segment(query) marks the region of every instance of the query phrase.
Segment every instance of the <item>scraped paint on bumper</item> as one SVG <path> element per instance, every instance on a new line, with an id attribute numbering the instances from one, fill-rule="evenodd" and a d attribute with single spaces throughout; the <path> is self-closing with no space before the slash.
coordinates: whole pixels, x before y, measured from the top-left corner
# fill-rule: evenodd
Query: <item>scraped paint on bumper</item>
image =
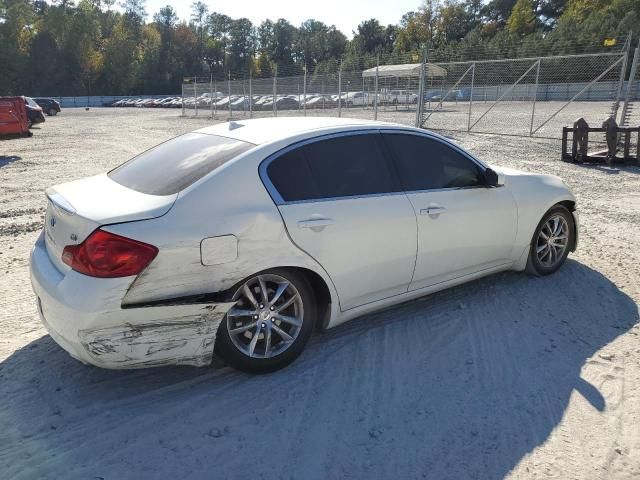
<path id="1" fill-rule="evenodd" d="M 112 369 L 141 368 L 170 365 L 187 365 L 202 366 L 211 363 L 217 328 L 234 302 L 142 306 L 134 308 L 121 308 L 121 301 L 132 279 L 96 279 L 73 272 L 61 273 L 51 262 L 41 237 L 36 243 L 31 254 L 31 277 L 41 319 L 53 339 L 73 357 L 85 363 Z"/>

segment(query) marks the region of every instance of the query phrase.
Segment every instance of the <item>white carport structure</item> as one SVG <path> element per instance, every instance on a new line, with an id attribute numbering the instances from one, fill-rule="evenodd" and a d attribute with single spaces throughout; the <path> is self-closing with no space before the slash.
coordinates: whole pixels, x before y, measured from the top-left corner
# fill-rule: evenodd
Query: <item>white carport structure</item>
<path id="1" fill-rule="evenodd" d="M 388 77 L 401 78 L 414 77 L 418 78 L 420 75 L 421 63 L 414 63 L 411 64 L 383 65 L 365 70 L 361 73 L 363 78 L 375 78 L 377 74 L 379 78 L 390 78 Z M 426 78 L 441 78 L 446 76 L 446 70 L 439 66 L 427 63 L 425 66 L 425 74 Z"/>
<path id="2" fill-rule="evenodd" d="M 387 92 L 393 90 L 402 90 L 411 91 L 418 93 L 420 83 L 421 69 L 422 64 L 418 63 L 413 63 L 409 64 L 383 65 L 375 67 L 362 71 L 363 91 L 365 88 L 365 83 L 370 84 L 369 89 L 379 92 Z M 424 66 L 424 83 L 429 83 L 431 87 L 436 83 L 441 83 L 443 88 L 447 71 L 440 66 L 434 64 L 426 63 Z"/>
<path id="3" fill-rule="evenodd" d="M 423 95 L 424 84 L 428 81 L 432 86 L 435 79 L 444 86 L 447 70 L 437 65 L 428 63 L 424 64 L 424 69 L 422 63 L 412 63 L 410 64 L 382 65 L 364 70 L 362 74 L 363 92 L 365 88 L 365 84 L 367 84 L 366 90 L 375 92 L 374 119 L 378 117 L 378 100 L 382 101 L 383 105 L 388 104 L 392 97 L 398 98 L 398 92 L 412 92 L 406 95 L 407 101 L 403 104 L 408 108 L 410 95 L 415 95 L 420 99 Z M 418 100 L 416 111 L 416 126 L 421 121 L 423 102 Z M 393 102 L 393 108 L 397 110 L 399 106 L 398 102 Z M 393 90 L 397 91 L 394 97 Z M 424 76 L 420 73 L 424 71 Z"/>

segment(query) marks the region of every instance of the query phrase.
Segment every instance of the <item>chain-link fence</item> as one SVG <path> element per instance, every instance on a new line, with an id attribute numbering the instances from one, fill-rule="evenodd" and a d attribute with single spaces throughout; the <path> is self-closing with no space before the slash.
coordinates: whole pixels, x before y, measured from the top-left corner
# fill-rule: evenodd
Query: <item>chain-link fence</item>
<path id="1" fill-rule="evenodd" d="M 632 100 L 640 96 L 640 86 L 628 85 L 629 44 L 614 52 L 491 60 L 431 63 L 422 62 L 401 63 L 408 58 L 388 58 L 372 67 L 346 70 L 339 66 L 336 72 L 255 78 L 249 73 L 242 79 L 229 78 L 225 81 L 197 78 L 184 83 L 182 89 L 182 107 L 184 116 L 205 116 L 224 120 L 288 115 L 311 116 L 315 115 L 374 119 L 418 126 L 430 129 L 533 136 L 560 137 L 563 126 L 571 125 L 577 118 L 584 117 L 590 124 L 598 125 L 611 115 L 617 116 L 625 92 L 632 92 Z"/>

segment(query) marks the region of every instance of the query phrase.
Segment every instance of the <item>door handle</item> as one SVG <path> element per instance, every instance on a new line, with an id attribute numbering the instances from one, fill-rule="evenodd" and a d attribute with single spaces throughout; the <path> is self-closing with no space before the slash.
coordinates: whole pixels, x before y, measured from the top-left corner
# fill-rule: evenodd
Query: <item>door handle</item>
<path id="1" fill-rule="evenodd" d="M 299 228 L 309 228 L 315 231 L 321 231 L 326 227 L 334 224 L 335 223 L 332 219 L 328 218 L 312 218 L 304 220 L 298 221 L 297 224 Z"/>
<path id="2" fill-rule="evenodd" d="M 420 212 L 421 215 L 438 215 L 443 213 L 446 212 L 446 208 L 442 206 L 430 206 L 425 209 L 421 209 Z"/>

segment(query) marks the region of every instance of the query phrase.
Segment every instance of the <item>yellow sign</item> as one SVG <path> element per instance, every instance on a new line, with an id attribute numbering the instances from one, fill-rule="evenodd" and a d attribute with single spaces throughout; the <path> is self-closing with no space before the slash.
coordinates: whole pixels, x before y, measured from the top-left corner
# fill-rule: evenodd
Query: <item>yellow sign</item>
<path id="1" fill-rule="evenodd" d="M 603 43 L 605 47 L 606 46 L 608 47 L 612 46 L 615 46 L 617 42 L 618 41 L 614 38 L 606 38 Z"/>

